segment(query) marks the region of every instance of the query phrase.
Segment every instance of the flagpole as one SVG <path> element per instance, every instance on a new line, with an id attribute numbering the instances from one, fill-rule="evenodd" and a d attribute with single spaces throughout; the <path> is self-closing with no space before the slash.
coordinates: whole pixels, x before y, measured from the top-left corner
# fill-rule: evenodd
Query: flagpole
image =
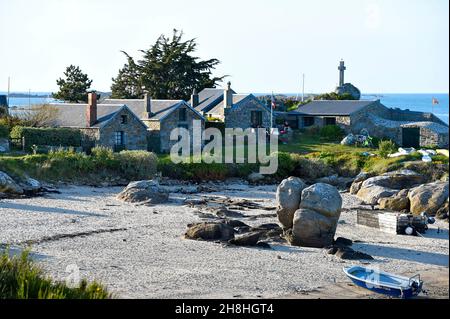
<path id="1" fill-rule="evenodd" d="M 305 81 L 305 75 L 303 72 L 302 77 L 302 102 L 304 102 L 304 89 L 305 85 L 304 87 Z"/>
<path id="2" fill-rule="evenodd" d="M 272 133 L 273 123 L 273 106 L 271 102 L 271 108 L 270 106 L 271 111 L 270 126 L 270 131 L 269 129 L 270 134 Z M 272 93 L 272 99 L 274 95 L 273 94 L 273 90 Z"/>

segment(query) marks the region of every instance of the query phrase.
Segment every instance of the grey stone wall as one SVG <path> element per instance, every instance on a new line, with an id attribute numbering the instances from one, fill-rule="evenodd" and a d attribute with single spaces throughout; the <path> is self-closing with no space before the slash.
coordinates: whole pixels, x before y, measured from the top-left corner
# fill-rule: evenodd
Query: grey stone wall
<path id="1" fill-rule="evenodd" d="M 204 128 L 204 120 L 196 113 L 186 106 L 180 107 L 186 109 L 186 121 L 179 121 L 179 109 L 173 112 L 161 122 L 159 126 L 160 146 L 160 151 L 165 153 L 170 151 L 171 147 L 177 142 L 170 140 L 170 134 L 173 129 L 178 127 L 182 124 L 187 125 L 190 132 L 191 138 L 191 143 L 192 145 L 193 120 L 202 120 L 202 132 Z M 153 124 L 153 127 L 156 128 L 156 124 Z"/>
<path id="2" fill-rule="evenodd" d="M 263 105 L 257 100 L 252 95 L 250 97 L 238 104 L 230 108 L 224 109 L 225 119 L 225 128 L 239 128 L 246 129 L 252 127 L 251 122 L 251 111 L 262 111 L 262 123 L 264 128 L 270 128 L 270 117 L 271 113 L 269 109 Z M 275 123 L 275 120 L 272 122 Z"/>
<path id="3" fill-rule="evenodd" d="M 114 148 L 115 144 L 115 132 L 119 131 L 123 131 L 125 135 L 124 141 L 125 143 L 125 148 L 129 150 L 147 150 L 147 130 L 145 126 L 141 121 L 131 114 L 128 110 L 124 109 L 119 112 L 110 122 L 100 129 L 100 135 L 97 144 L 100 145 L 109 147 Z M 127 116 L 127 121 L 125 124 L 121 124 L 121 118 L 122 114 Z"/>

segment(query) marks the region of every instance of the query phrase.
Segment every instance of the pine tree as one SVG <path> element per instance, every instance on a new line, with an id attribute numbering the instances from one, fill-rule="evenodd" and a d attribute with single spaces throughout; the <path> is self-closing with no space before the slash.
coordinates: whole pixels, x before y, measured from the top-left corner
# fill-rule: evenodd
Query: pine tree
<path id="1" fill-rule="evenodd" d="M 116 98 L 133 99 L 142 97 L 143 93 L 142 85 L 140 82 L 140 77 L 137 66 L 132 57 L 125 52 L 120 51 L 126 55 L 128 61 L 119 72 L 116 78 L 112 79 L 113 83 L 111 87 L 112 93 L 111 97 Z"/>
<path id="2" fill-rule="evenodd" d="M 74 102 L 87 101 L 87 91 L 91 86 L 92 82 L 89 78 L 87 74 L 84 74 L 78 66 L 70 65 L 64 73 L 64 78 L 59 78 L 56 82 L 59 87 L 59 91 L 53 94 L 54 98 L 62 100 L 69 102 Z"/>
<path id="3" fill-rule="evenodd" d="M 144 89 L 154 98 L 161 99 L 189 99 L 190 95 L 195 87 L 199 91 L 207 87 L 214 87 L 225 77 L 212 77 L 212 71 L 220 62 L 216 59 L 203 60 L 193 55 L 197 46 L 196 39 L 191 39 L 183 42 L 183 32 L 174 30 L 171 38 L 162 35 L 157 39 L 156 43 L 147 50 L 140 50 L 143 54 L 143 58 L 137 62 L 125 52 L 128 62 L 119 72 L 117 77 L 113 78 L 112 95 L 117 98 L 130 98 L 142 97 Z"/>

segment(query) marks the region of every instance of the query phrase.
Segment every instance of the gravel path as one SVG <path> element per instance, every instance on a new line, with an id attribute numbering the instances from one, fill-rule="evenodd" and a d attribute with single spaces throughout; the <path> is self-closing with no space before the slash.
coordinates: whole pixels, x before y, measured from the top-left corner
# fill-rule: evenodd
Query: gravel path
<path id="1" fill-rule="evenodd" d="M 190 195 L 172 194 L 170 203 L 151 207 L 131 205 L 119 202 L 114 197 L 122 188 L 63 187 L 60 194 L 51 194 L 37 198 L 0 200 L 0 243 L 11 245 L 13 252 L 28 244 L 32 245 L 32 256 L 43 265 L 48 274 L 57 279 L 64 280 L 70 273 L 65 271 L 76 265 L 82 277 L 100 280 L 119 298 L 264 298 L 279 297 L 310 298 L 331 297 L 330 291 L 336 291 L 340 297 L 377 297 L 351 286 L 342 271 L 343 266 L 358 263 L 342 261 L 320 249 L 302 248 L 279 244 L 273 246 L 273 250 L 237 247 L 226 247 L 216 243 L 186 240 L 182 238 L 187 224 L 202 221 L 195 213 L 195 208 L 184 206 L 181 201 L 187 197 L 223 195 L 233 198 L 244 198 L 261 201 L 263 205 L 274 206 L 276 186 L 262 186 L 254 187 L 238 184 L 228 184 L 219 193 Z M 430 279 L 430 297 L 448 297 L 448 281 L 449 249 L 448 223 L 438 221 L 428 232 L 426 238 L 388 235 L 356 224 L 356 215 L 352 207 L 360 205 L 359 199 L 343 193 L 344 207 L 336 234 L 361 242 L 353 244 L 353 248 L 370 254 L 376 259 L 369 264 L 387 271 L 410 275 L 419 272 Z M 275 218 L 241 219 L 251 225 L 276 222 Z M 257 215 L 271 213 L 265 210 L 247 210 L 246 215 Z"/>

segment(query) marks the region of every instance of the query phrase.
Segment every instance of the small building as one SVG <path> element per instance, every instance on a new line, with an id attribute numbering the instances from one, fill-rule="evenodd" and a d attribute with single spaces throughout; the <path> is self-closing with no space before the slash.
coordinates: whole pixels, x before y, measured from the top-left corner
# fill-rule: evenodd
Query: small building
<path id="1" fill-rule="evenodd" d="M 158 100 L 152 99 L 146 94 L 144 99 L 105 99 L 102 103 L 119 105 L 126 104 L 131 110 L 145 125 L 148 129 L 149 145 L 149 150 L 160 152 L 169 152 L 172 146 L 177 141 L 170 141 L 170 135 L 172 130 L 179 127 L 187 129 L 192 137 L 194 120 L 199 120 L 203 131 L 205 121 L 204 117 L 196 110 L 183 100 Z"/>
<path id="2" fill-rule="evenodd" d="M 366 129 L 370 135 L 381 138 L 388 138 L 405 147 L 421 147 L 434 145 L 440 147 L 447 147 L 449 143 L 448 125 L 433 114 L 432 113 L 418 112 L 389 108 L 385 106 L 378 100 L 320 100 L 311 102 L 299 107 L 297 110 L 286 113 L 284 116 L 288 121 L 297 126 L 294 128 L 305 129 L 312 127 L 321 127 L 327 125 L 337 125 L 344 129 L 347 133 L 359 134 L 362 129 Z"/>
<path id="3" fill-rule="evenodd" d="M 252 94 L 238 94 L 231 88 L 231 84 L 229 81 L 225 90 L 213 88 L 207 88 L 198 93 L 194 90 L 193 94 L 191 98 L 190 104 L 208 120 L 219 120 L 224 122 L 226 128 L 242 128 L 242 129 L 263 127 L 264 128 L 270 128 L 271 122 L 271 108 L 265 105 Z"/>
<path id="4" fill-rule="evenodd" d="M 144 99 L 105 99 L 98 105 L 96 93 L 89 93 L 88 104 L 77 104 L 59 103 L 51 104 L 58 110 L 54 126 L 80 129 L 84 135 L 83 147 L 88 148 L 99 145 L 110 147 L 116 150 L 147 150 L 161 152 L 168 152 L 175 141 L 170 141 L 170 132 L 177 127 L 183 127 L 192 131 L 194 118 L 200 120 L 203 128 L 204 118 L 188 104 L 181 100 L 153 100 L 146 95 Z"/>
<path id="5" fill-rule="evenodd" d="M 51 104 L 57 111 L 53 126 L 60 127 L 77 129 L 81 130 L 83 137 L 82 145 L 84 149 L 89 149 L 95 146 L 104 146 L 112 148 L 116 151 L 125 150 L 147 150 L 147 128 L 143 122 L 135 115 L 127 105 L 123 104 L 118 105 L 114 104 L 97 104 L 97 95 L 94 93 L 89 93 L 88 104 L 70 103 L 65 103 Z"/>

